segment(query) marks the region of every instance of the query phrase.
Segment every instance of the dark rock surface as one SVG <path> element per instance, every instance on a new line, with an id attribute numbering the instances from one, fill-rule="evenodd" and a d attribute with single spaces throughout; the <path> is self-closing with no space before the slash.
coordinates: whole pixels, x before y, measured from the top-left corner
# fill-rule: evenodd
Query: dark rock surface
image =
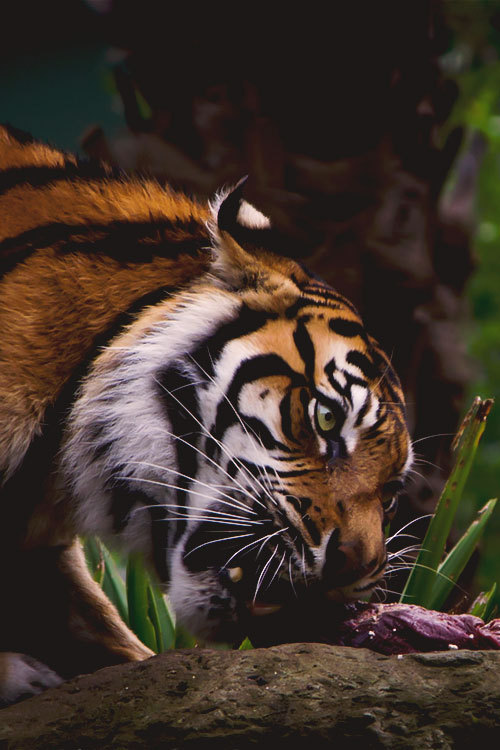
<path id="1" fill-rule="evenodd" d="M 500 730 L 500 652 L 463 651 L 385 656 L 368 651 L 317 644 L 292 644 L 250 651 L 227 651 L 195 650 L 170 652 L 144 662 L 103 669 L 93 675 L 81 676 L 51 691 L 0 711 L 0 749 L 23 749 L 158 748 L 212 748 L 234 750 L 253 747 L 262 742 L 277 748 L 349 748 L 362 741 L 365 748 L 469 748 L 473 741 L 498 741 Z"/>

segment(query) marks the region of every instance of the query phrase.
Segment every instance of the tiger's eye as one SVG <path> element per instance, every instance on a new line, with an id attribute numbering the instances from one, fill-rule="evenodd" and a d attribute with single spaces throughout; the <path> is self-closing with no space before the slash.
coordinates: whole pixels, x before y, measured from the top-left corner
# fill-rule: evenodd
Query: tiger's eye
<path id="1" fill-rule="evenodd" d="M 318 401 L 316 403 L 316 418 L 318 426 L 322 432 L 329 432 L 335 427 L 336 423 L 336 419 L 335 415 L 332 410 Z"/>

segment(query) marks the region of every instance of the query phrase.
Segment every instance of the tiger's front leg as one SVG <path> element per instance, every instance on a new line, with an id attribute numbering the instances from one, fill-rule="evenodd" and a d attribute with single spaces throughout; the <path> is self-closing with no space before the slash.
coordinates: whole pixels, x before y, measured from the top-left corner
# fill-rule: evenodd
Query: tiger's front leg
<path id="1" fill-rule="evenodd" d="M 154 655 L 124 624 L 115 608 L 89 574 L 79 542 L 75 540 L 71 545 L 37 549 L 10 554 L 8 559 L 1 555 L 0 570 L 4 571 L 1 585 L 8 608 L 0 623 L 0 646 L 3 652 L 0 656 L 0 702 L 5 704 L 36 693 L 76 674 L 92 672 L 102 667 L 125 662 L 145 659 Z"/>

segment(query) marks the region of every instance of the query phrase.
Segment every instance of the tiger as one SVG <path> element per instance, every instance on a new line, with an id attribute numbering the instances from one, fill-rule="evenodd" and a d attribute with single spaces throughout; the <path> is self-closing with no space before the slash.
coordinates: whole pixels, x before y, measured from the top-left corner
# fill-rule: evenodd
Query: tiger
<path id="1" fill-rule="evenodd" d="M 191 198 L 156 180 L 87 161 L 40 142 L 7 126 L 0 128 L 0 462 L 1 478 L 0 579 L 4 607 L 0 625 L 0 702 L 7 704 L 101 667 L 149 658 L 153 653 L 127 627 L 86 567 L 80 538 L 96 535 L 128 552 L 141 555 L 165 587 L 178 622 L 204 642 L 238 644 L 257 622 L 262 628 L 292 600 L 300 610 L 313 592 L 318 601 L 347 602 L 369 596 L 382 583 L 388 560 L 384 532 L 413 461 L 401 385 L 393 367 L 351 303 L 302 264 L 272 250 L 273 222 L 243 196 L 245 179 L 206 202 Z"/>

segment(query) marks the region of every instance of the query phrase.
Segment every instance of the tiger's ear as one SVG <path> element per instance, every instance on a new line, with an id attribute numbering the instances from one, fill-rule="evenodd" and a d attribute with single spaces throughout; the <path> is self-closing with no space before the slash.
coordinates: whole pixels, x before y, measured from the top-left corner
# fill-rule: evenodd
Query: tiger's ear
<path id="1" fill-rule="evenodd" d="M 266 248 L 271 228 L 271 220 L 242 198 L 243 189 L 248 177 L 243 177 L 232 190 L 217 197 L 211 205 L 213 220 L 211 228 L 215 256 L 212 266 L 212 271 L 223 283 L 231 288 L 243 288 L 250 285 L 255 286 L 261 277 L 267 276 L 268 269 L 256 256 L 256 250 Z"/>

